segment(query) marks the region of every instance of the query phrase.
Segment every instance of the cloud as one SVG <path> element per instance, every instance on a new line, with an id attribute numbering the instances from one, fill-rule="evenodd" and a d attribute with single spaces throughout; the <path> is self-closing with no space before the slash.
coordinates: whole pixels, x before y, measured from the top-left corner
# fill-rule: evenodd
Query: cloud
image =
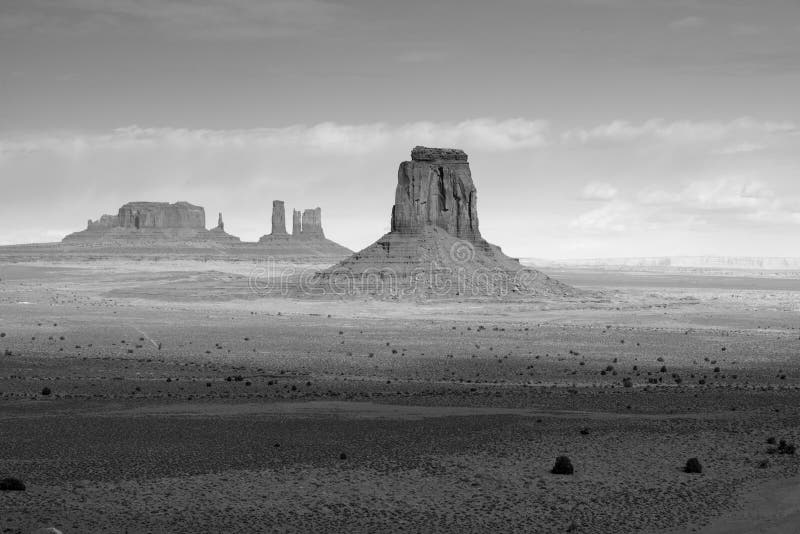
<path id="1" fill-rule="evenodd" d="M 738 135 L 752 135 L 787 134 L 797 132 L 798 126 L 792 122 L 759 121 L 745 116 L 728 122 L 680 121 L 669 122 L 662 119 L 651 119 L 638 124 L 620 120 L 586 129 L 573 129 L 562 133 L 562 140 L 567 143 L 611 142 L 618 143 L 649 140 L 678 143 L 706 143 L 722 140 Z"/>
<path id="2" fill-rule="evenodd" d="M 591 200 L 608 201 L 614 199 L 618 193 L 617 189 L 610 184 L 603 182 L 593 182 L 584 186 L 581 192 L 581 198 L 585 200 Z"/>
<path id="3" fill-rule="evenodd" d="M 723 177 L 715 180 L 695 182 L 688 185 L 681 195 L 682 199 L 688 206 L 704 210 L 751 210 L 760 208 L 770 203 L 776 194 L 767 185 L 760 181 L 735 177 Z"/>
<path id="4" fill-rule="evenodd" d="M 702 17 L 694 16 L 688 16 L 683 18 L 675 20 L 670 23 L 670 27 L 677 30 L 686 30 L 698 28 L 704 25 L 705 21 Z"/>
<path id="5" fill-rule="evenodd" d="M 166 151 L 272 149 L 292 149 L 316 153 L 349 155 L 367 153 L 395 145 L 410 146 L 421 144 L 436 146 L 451 146 L 488 151 L 505 151 L 541 147 L 547 144 L 548 124 L 544 121 L 517 119 L 500 120 L 481 118 L 452 123 L 423 121 L 398 125 L 379 123 L 350 125 L 328 122 L 311 125 L 294 125 L 282 128 L 264 128 L 221 130 L 170 128 L 149 128 L 134 126 L 116 129 L 107 133 L 88 133 L 68 132 L 15 136 L 0 138 L 0 157 L 23 153 L 46 152 L 74 158 L 98 151 L 157 150 Z"/>
<path id="6" fill-rule="evenodd" d="M 628 203 L 622 202 L 614 202 L 606 204 L 599 208 L 585 212 L 569 223 L 570 228 L 589 233 L 619 233 L 626 232 L 640 225 L 641 219 L 635 207 Z"/>

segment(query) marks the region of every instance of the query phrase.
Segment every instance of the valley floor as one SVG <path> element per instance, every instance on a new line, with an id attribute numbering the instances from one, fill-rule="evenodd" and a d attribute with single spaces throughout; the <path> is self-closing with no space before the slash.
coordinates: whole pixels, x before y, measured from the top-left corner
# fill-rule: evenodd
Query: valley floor
<path id="1" fill-rule="evenodd" d="M 26 482 L 26 492 L 0 492 L 0 532 L 26 533 L 47 525 L 66 532 L 583 532 L 796 532 L 800 505 L 800 463 L 795 455 L 769 453 L 768 437 L 800 443 L 800 296 L 791 285 L 707 284 L 687 276 L 685 283 L 653 284 L 615 279 L 616 287 L 584 286 L 601 294 L 563 302 L 399 302 L 267 298 L 248 290 L 246 268 L 194 265 L 56 265 L 0 264 L 0 477 L 15 476 Z M 569 455 L 576 472 L 571 476 L 550 474 L 556 456 Z M 682 472 L 689 457 L 697 457 L 703 466 L 701 475 Z"/>

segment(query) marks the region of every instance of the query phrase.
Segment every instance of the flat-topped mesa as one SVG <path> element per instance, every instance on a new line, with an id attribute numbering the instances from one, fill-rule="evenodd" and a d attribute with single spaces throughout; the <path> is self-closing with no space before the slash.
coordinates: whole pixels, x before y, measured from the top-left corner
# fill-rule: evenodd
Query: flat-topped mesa
<path id="1" fill-rule="evenodd" d="M 285 217 L 285 208 L 284 201 L 280 200 L 273 200 L 272 207 L 272 217 L 271 222 L 272 226 L 271 235 L 278 236 L 278 235 L 283 236 L 287 235 Z"/>
<path id="2" fill-rule="evenodd" d="M 442 162 L 462 162 L 466 163 L 468 159 L 467 155 L 463 150 L 450 148 L 433 148 L 421 146 L 416 146 L 411 153 L 411 157 L 413 161 Z"/>
<path id="3" fill-rule="evenodd" d="M 318 207 L 313 209 L 305 209 L 302 214 L 302 222 L 301 235 L 304 237 L 324 237 L 321 221 L 321 208 Z"/>
<path id="4" fill-rule="evenodd" d="M 63 241 L 68 243 L 93 244 L 111 243 L 126 246 L 142 246 L 150 244 L 190 243 L 225 242 L 239 242 L 238 238 L 225 233 L 221 212 L 218 219 L 218 226 L 211 230 L 205 229 L 205 208 L 185 202 L 168 203 L 164 202 L 129 202 L 119 208 L 117 215 L 104 215 L 95 221 L 89 220 L 86 229 L 66 236 Z"/>
<path id="5" fill-rule="evenodd" d="M 164 202 L 130 202 L 121 207 L 118 214 L 119 226 L 125 228 L 143 229 L 145 228 L 182 229 L 186 228 L 205 229 L 205 215 L 204 208 L 185 202 L 178 202 L 171 204 Z"/>
<path id="6" fill-rule="evenodd" d="M 482 242 L 478 225 L 476 188 L 473 183 L 466 153 L 459 149 L 433 148 L 418 146 L 411 151 L 412 160 L 403 162 L 399 165 L 395 202 L 392 212 L 391 231 L 403 234 L 417 234 L 428 226 L 436 226 L 456 237 L 478 243 Z"/>

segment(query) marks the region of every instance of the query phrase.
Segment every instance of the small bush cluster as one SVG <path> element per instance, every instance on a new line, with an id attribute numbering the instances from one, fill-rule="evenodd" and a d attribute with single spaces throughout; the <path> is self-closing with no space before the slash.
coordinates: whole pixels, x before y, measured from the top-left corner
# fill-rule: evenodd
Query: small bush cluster
<path id="1" fill-rule="evenodd" d="M 788 443 L 784 440 L 782 438 L 779 442 L 777 447 L 772 447 L 767 450 L 767 454 L 775 454 L 794 455 L 796 452 L 796 445 Z M 774 443 L 774 437 L 771 442 Z"/>
<path id="2" fill-rule="evenodd" d="M 552 474 L 563 475 L 571 475 L 575 472 L 571 462 L 568 456 L 559 456 L 556 460 L 554 465 L 551 471 Z"/>
<path id="3" fill-rule="evenodd" d="M 698 459 L 699 458 L 691 458 L 687 460 L 684 470 L 687 473 L 702 473 L 702 466 Z"/>
<path id="4" fill-rule="evenodd" d="M 20 480 L 16 478 L 11 477 L 0 480 L 0 491 L 25 491 L 26 487 L 24 483 Z"/>

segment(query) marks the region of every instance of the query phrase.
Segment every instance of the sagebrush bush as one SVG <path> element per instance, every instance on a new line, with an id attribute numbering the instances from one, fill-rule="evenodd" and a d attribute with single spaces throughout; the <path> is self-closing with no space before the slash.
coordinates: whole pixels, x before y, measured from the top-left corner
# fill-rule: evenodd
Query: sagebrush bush
<path id="1" fill-rule="evenodd" d="M 552 474 L 565 475 L 571 475 L 574 473 L 574 469 L 570 459 L 566 456 L 559 456 L 556 460 L 554 465 L 551 471 Z"/>
<path id="2" fill-rule="evenodd" d="M 702 466 L 697 458 L 691 458 L 687 460 L 684 470 L 687 473 L 702 473 Z"/>

